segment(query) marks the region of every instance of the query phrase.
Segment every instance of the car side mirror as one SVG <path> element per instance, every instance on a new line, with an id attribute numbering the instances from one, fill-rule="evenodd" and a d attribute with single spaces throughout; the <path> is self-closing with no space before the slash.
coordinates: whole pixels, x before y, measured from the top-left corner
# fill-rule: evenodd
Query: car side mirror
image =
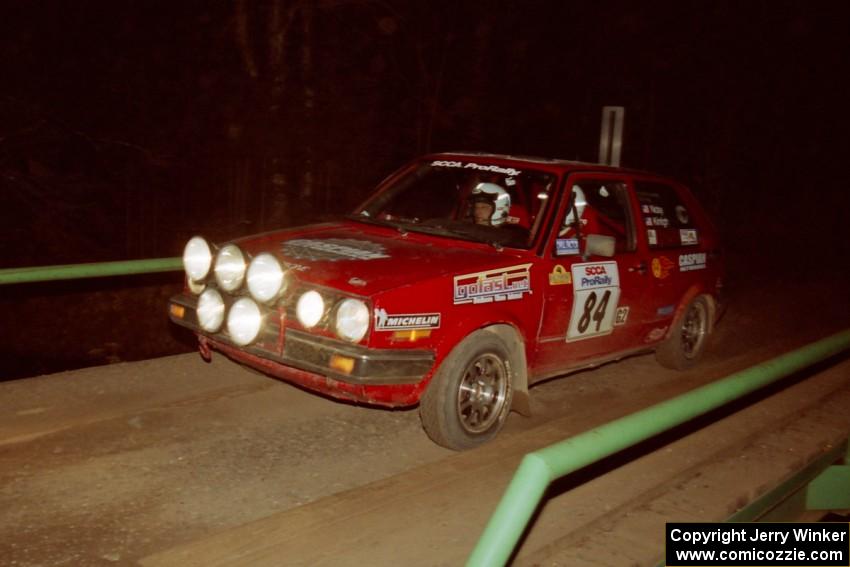
<path id="1" fill-rule="evenodd" d="M 585 239 L 585 244 L 584 255 L 587 256 L 596 255 L 606 257 L 613 257 L 615 253 L 616 238 L 609 236 L 594 234 L 588 234 Z"/>

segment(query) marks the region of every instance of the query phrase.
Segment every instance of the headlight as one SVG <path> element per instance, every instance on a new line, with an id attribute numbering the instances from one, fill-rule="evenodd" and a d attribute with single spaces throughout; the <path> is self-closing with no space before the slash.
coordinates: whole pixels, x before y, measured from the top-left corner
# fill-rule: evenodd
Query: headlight
<path id="1" fill-rule="evenodd" d="M 228 292 L 232 292 L 236 290 L 241 286 L 244 279 L 246 268 L 246 263 L 242 252 L 235 244 L 228 244 L 220 249 L 217 256 L 214 269 L 217 281 L 220 287 Z"/>
<path id="2" fill-rule="evenodd" d="M 316 325 L 321 319 L 324 313 L 325 307 L 323 297 L 317 292 L 312 290 L 303 294 L 298 300 L 296 307 L 296 315 L 301 324 L 306 328 L 310 328 Z"/>
<path id="3" fill-rule="evenodd" d="M 218 291 L 214 289 L 208 289 L 198 298 L 197 313 L 198 321 L 201 327 L 207 332 L 214 333 L 220 329 L 224 319 L 225 306 L 222 297 Z"/>
<path id="4" fill-rule="evenodd" d="M 370 316 L 368 308 L 363 301 L 349 298 L 342 301 L 337 309 L 336 315 L 335 328 L 338 335 L 342 338 L 349 341 L 356 342 L 360 341 L 365 335 L 368 329 L 370 321 Z"/>
<path id="5" fill-rule="evenodd" d="M 228 332 L 232 340 L 237 344 L 241 346 L 245 346 L 256 339 L 260 331 L 262 324 L 262 314 L 259 307 L 251 298 L 243 297 L 235 302 L 231 307 L 227 320 L 227 326 Z"/>
<path id="6" fill-rule="evenodd" d="M 252 260 L 247 272 L 247 282 L 248 288 L 252 296 L 257 300 L 261 302 L 267 302 L 277 297 L 283 287 L 284 279 L 284 273 L 278 260 L 271 253 L 261 253 Z"/>
<path id="7" fill-rule="evenodd" d="M 208 274 L 211 266 L 212 258 L 212 253 L 209 245 L 205 239 L 199 236 L 195 236 L 189 240 L 184 248 L 183 258 L 184 269 L 190 281 L 201 282 Z"/>

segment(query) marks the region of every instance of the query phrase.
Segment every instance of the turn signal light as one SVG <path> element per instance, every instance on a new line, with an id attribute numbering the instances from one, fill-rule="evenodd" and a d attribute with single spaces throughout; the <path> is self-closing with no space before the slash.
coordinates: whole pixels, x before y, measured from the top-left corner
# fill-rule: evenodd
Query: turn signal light
<path id="1" fill-rule="evenodd" d="M 415 330 L 395 331 L 392 335 L 392 340 L 397 341 L 406 341 L 413 342 L 417 340 L 430 337 L 431 331 L 430 329 L 413 329 Z"/>
<path id="2" fill-rule="evenodd" d="M 355 364 L 355 359 L 335 354 L 331 356 L 329 363 L 330 368 L 347 375 L 351 374 L 353 372 Z"/>

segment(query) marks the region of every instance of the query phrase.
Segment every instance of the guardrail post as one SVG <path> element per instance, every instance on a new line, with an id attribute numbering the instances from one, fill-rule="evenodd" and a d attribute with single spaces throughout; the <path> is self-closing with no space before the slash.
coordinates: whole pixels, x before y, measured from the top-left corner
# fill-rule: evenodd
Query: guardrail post
<path id="1" fill-rule="evenodd" d="M 486 566 L 504 564 L 510 556 L 516 543 L 533 514 L 547 487 L 553 479 L 552 472 L 545 460 L 533 453 L 525 455 L 521 463 L 491 519 L 491 523 L 495 526 L 493 530 L 485 531 L 472 555 L 469 559 L 467 565 Z"/>

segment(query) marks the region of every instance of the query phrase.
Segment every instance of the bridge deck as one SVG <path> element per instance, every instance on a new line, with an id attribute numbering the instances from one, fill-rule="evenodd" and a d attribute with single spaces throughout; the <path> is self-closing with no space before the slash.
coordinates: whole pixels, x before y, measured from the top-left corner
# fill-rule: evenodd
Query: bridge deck
<path id="1" fill-rule="evenodd" d="M 653 564 L 661 558 L 665 521 L 721 521 L 847 438 L 850 422 L 850 360 L 841 363 L 669 444 L 598 477 L 579 473 L 558 486 L 571 489 L 548 500 L 515 558 L 517 565 Z M 478 450 L 449 457 L 394 476 L 143 558 L 142 565 L 396 565 L 459 565 L 466 559 L 516 468 L 523 454 L 570 435 L 570 416 L 548 422 L 526 435 L 508 436 Z"/>

